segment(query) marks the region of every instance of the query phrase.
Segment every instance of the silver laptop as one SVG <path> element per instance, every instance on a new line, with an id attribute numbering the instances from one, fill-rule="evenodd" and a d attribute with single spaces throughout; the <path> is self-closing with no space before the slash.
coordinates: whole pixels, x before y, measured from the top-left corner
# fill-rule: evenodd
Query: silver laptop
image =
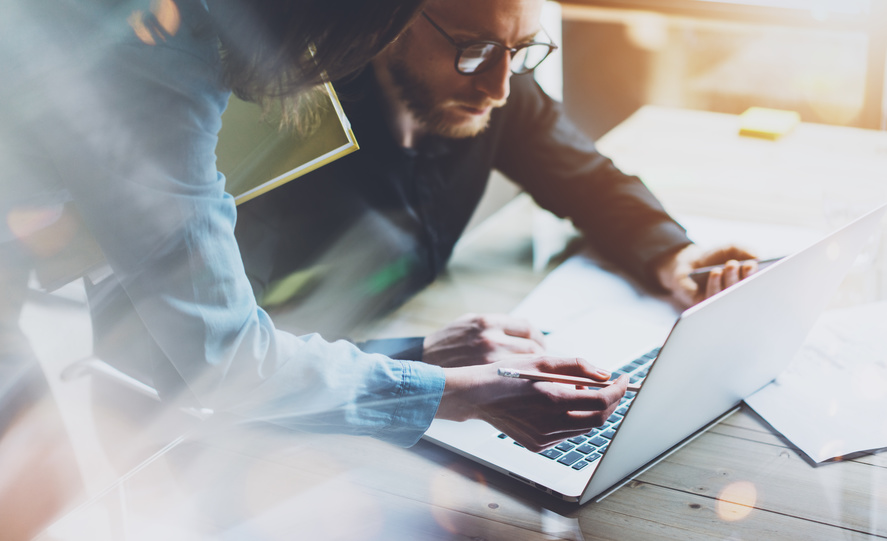
<path id="1" fill-rule="evenodd" d="M 424 438 L 567 501 L 583 503 L 593 499 L 600 500 L 735 410 L 743 399 L 773 380 L 786 367 L 867 242 L 881 228 L 887 205 L 880 207 L 803 250 L 785 258 L 732 287 L 683 312 L 647 370 L 644 382 L 596 458 L 587 464 L 564 462 L 528 451 L 482 421 L 455 422 L 435 420 Z"/>

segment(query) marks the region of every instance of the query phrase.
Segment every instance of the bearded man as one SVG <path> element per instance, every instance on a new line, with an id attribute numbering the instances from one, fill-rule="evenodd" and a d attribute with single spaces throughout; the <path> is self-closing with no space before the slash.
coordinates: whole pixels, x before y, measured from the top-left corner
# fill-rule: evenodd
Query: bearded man
<path id="1" fill-rule="evenodd" d="M 360 150 L 241 207 L 238 233 L 246 267 L 258 296 L 277 297 L 274 287 L 297 270 L 320 269 L 318 309 L 306 316 L 315 327 L 325 315 L 334 319 L 345 333 L 354 321 L 394 308 L 435 279 L 445 266 L 485 190 L 491 172 L 495 168 L 530 194 L 540 206 L 572 221 L 594 248 L 652 289 L 669 292 L 686 307 L 733 284 L 755 270 L 732 260 L 751 257 L 733 246 L 702 254 L 639 178 L 622 173 L 569 119 L 560 104 L 545 94 L 532 77 L 533 70 L 557 48 L 539 23 L 544 0 L 431 0 L 419 17 L 356 78 L 334 83 L 360 145 Z M 542 348 L 539 330 L 505 316 L 466 318 L 431 336 L 404 341 L 382 353 L 445 365 L 483 363 L 502 353 L 538 353 Z M 700 288 L 686 276 L 695 267 L 728 262 L 723 272 L 712 273 L 706 286 Z M 355 308 L 363 298 L 363 310 Z"/>

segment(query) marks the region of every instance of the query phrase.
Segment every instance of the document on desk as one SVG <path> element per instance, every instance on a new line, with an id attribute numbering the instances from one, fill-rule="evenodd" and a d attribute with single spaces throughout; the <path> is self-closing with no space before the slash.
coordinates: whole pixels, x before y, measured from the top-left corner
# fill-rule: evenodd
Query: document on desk
<path id="1" fill-rule="evenodd" d="M 549 353 L 581 357 L 604 369 L 612 370 L 663 343 L 680 311 L 663 298 L 652 296 L 639 285 L 589 253 L 581 253 L 571 257 L 548 275 L 510 314 L 525 318 L 540 329 L 549 333 L 545 338 Z"/>
<path id="2" fill-rule="evenodd" d="M 786 371 L 772 383 L 746 399 L 746 403 L 774 428 L 816 463 L 856 453 L 887 448 L 887 317 L 887 302 L 879 302 L 825 312 L 811 332 L 806 342 Z"/>
<path id="3" fill-rule="evenodd" d="M 514 316 L 526 318 L 540 329 L 549 333 L 546 337 L 546 347 L 552 354 L 579 355 L 603 369 L 613 369 L 663 343 L 681 311 L 664 296 L 655 296 L 610 264 L 588 251 L 571 257 L 548 275 L 512 312 Z M 752 247 L 762 257 L 786 255 L 821 238 L 821 232 L 790 226 L 737 221 L 686 215 L 678 218 L 697 244 L 705 248 L 734 243 Z"/>

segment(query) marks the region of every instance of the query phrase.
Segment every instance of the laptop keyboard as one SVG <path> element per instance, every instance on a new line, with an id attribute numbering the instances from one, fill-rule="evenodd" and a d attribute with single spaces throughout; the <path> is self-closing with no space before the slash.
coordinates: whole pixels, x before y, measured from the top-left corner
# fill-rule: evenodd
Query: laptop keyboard
<path id="1" fill-rule="evenodd" d="M 556 446 L 543 451 L 537 454 L 575 470 L 581 470 L 598 460 L 602 457 L 637 393 L 629 391 L 622 398 L 619 405 L 614 412 L 603 425 L 586 434 L 566 440 Z M 629 375 L 630 383 L 641 383 L 646 376 L 650 366 L 661 348 L 656 348 L 612 372 L 610 380 L 614 380 L 624 374 Z M 497 436 L 501 439 L 509 438 L 503 432 Z M 520 446 L 518 442 L 513 443 Z"/>

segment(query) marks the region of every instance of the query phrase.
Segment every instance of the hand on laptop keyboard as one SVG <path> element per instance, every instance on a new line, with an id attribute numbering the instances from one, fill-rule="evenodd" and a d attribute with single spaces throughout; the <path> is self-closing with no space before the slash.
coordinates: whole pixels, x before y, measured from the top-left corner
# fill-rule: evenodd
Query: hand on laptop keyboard
<path id="1" fill-rule="evenodd" d="M 539 451 L 552 446 L 566 439 L 584 434 L 601 425 L 613 414 L 625 393 L 628 377 L 623 377 L 606 389 L 578 389 L 574 386 L 560 383 L 538 382 L 499 377 L 496 372 L 501 365 L 510 368 L 568 375 L 606 381 L 610 374 L 581 359 L 526 355 L 513 357 L 500 363 L 446 369 L 446 389 L 436 416 L 440 418 L 459 421 L 478 419 L 486 421 L 532 451 Z"/>
<path id="2" fill-rule="evenodd" d="M 543 450 L 539 455 L 577 471 L 584 469 L 601 458 L 608 448 L 611 440 L 622 423 L 623 417 L 628 411 L 636 395 L 634 392 L 628 392 L 620 399 L 620 404 L 608 419 L 606 423 L 586 434 L 570 438 L 553 447 Z M 615 379 L 624 375 L 630 378 L 631 383 L 639 383 L 644 380 L 653 361 L 661 349 L 657 347 L 651 351 L 624 365 L 612 373 L 611 379 Z M 498 438 L 508 440 L 506 433 L 499 433 Z"/>

